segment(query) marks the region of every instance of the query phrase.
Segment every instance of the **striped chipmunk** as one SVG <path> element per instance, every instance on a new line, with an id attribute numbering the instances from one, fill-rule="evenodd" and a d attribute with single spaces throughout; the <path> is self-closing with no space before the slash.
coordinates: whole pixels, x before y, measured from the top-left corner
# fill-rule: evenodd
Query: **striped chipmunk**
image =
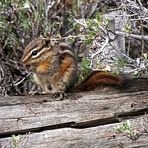
<path id="1" fill-rule="evenodd" d="M 39 37 L 37 38 L 36 38 L 27 45 L 25 49 L 21 60 L 24 65 L 28 65 L 30 66 L 33 73 L 33 78 L 37 85 L 41 88 L 43 92 L 41 93 L 46 94 L 51 93 L 55 95 L 53 96 L 58 96 L 62 99 L 64 96 L 65 98 L 65 92 L 67 92 L 73 86 L 76 81 L 76 77 L 77 65 L 75 58 L 70 46 L 68 44 L 64 43 L 57 44 L 55 45 L 51 45 L 50 40 L 45 38 Z M 50 91 L 49 87 L 50 88 L 52 89 Z"/>
<path id="2" fill-rule="evenodd" d="M 93 72 L 89 75 L 83 80 L 79 83 L 75 85 L 77 81 L 76 77 L 77 73 L 77 62 L 74 53 L 72 49 L 69 45 L 65 43 L 61 43 L 53 45 L 51 45 L 50 40 L 51 39 L 41 38 L 43 37 L 40 37 L 36 38 L 27 45 L 25 49 L 21 60 L 24 65 L 28 65 L 30 66 L 33 73 L 34 80 L 39 87 L 41 88 L 44 94 L 52 93 L 56 98 L 58 95 L 61 99 L 67 95 L 64 94 L 68 91 L 76 92 L 85 91 L 98 90 L 103 86 L 107 86 L 113 87 L 118 89 L 122 88 L 123 84 L 124 84 L 124 80 L 116 76 L 109 72 L 95 71 Z"/>

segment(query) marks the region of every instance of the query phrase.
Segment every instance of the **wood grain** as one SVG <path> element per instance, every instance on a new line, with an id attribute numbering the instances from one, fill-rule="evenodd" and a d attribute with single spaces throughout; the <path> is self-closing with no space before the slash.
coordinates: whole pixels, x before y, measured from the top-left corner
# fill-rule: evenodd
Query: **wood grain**
<path id="1" fill-rule="evenodd" d="M 57 129 L 51 130 L 47 130 L 37 133 L 29 133 L 25 135 L 23 135 L 17 145 L 18 147 L 23 148 L 75 148 L 102 148 L 100 147 L 109 148 L 126 148 L 128 147 L 133 148 L 138 147 L 143 148 L 147 148 L 148 146 L 148 137 L 146 132 L 144 132 L 144 123 L 147 119 L 147 115 L 132 119 L 131 118 L 130 122 L 132 126 L 133 130 L 135 130 L 139 132 L 139 136 L 135 137 L 130 137 L 130 135 L 124 132 L 123 133 L 119 133 L 117 132 L 117 128 L 118 126 L 122 126 L 122 123 L 118 123 L 101 126 L 94 127 L 82 129 L 66 128 Z M 13 137 L 10 138 L 6 138 L 0 139 L 1 147 L 3 148 L 7 148 L 12 146 Z"/>
<path id="2" fill-rule="evenodd" d="M 61 124 L 66 124 L 67 127 L 77 124 L 74 126 L 80 126 L 84 124 L 84 127 L 90 126 L 94 124 L 94 126 L 107 123 L 111 123 L 118 122 L 117 114 L 122 114 L 121 118 L 128 113 L 133 112 L 139 112 L 144 109 L 143 113 L 148 111 L 148 92 L 144 91 L 143 92 L 123 93 L 108 94 L 100 93 L 83 93 L 83 97 L 81 94 L 76 94 L 70 95 L 68 99 L 61 101 L 53 99 L 51 95 L 47 96 L 43 96 L 21 97 L 0 98 L 0 137 L 6 134 L 19 133 L 24 133 L 30 131 L 38 131 L 41 129 L 49 129 L 57 126 Z"/>

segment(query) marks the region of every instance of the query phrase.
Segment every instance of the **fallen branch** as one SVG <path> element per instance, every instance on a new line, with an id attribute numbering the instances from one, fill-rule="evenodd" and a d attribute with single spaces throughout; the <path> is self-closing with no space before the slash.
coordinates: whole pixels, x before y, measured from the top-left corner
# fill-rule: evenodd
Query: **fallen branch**
<path id="1" fill-rule="evenodd" d="M 146 40 L 147 42 L 148 38 L 148 35 L 143 36 L 143 35 L 130 34 L 125 32 L 116 31 L 116 35 L 124 36 L 125 37 L 132 38 L 140 40 Z"/>

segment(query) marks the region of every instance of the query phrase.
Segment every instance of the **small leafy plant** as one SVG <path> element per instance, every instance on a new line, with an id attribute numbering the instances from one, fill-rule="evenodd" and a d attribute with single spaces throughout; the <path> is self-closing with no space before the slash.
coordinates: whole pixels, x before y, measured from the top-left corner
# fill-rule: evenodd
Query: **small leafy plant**
<path id="1" fill-rule="evenodd" d="M 17 148 L 19 143 L 20 143 L 23 137 L 21 136 L 23 135 L 16 135 L 18 136 L 15 135 L 10 136 L 12 137 L 12 148 Z"/>
<path id="2" fill-rule="evenodd" d="M 140 134 L 140 132 L 136 130 L 132 127 L 131 122 L 128 120 L 127 122 L 123 123 L 119 126 L 117 126 L 116 131 L 116 132 L 121 133 L 122 133 L 126 134 L 129 138 L 133 140 L 137 140 L 139 138 Z"/>
<path id="3" fill-rule="evenodd" d="M 83 79 L 89 74 L 91 70 L 90 69 L 90 62 L 85 56 L 84 58 L 83 56 L 82 61 L 80 65 L 80 72 L 78 76 L 78 80 L 82 80 Z"/>

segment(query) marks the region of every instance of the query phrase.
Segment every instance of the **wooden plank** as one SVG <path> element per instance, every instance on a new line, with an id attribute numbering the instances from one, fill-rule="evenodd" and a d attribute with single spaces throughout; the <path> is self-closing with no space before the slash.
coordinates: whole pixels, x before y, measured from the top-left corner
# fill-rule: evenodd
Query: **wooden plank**
<path id="1" fill-rule="evenodd" d="M 98 120 L 100 123 L 100 119 L 108 119 L 110 120 L 115 118 L 115 113 L 121 113 L 134 111 L 144 109 L 148 110 L 148 92 L 144 91 L 145 92 L 122 93 L 109 94 L 99 93 L 94 94 L 94 93 L 90 94 L 86 93 L 80 94 L 70 95 L 68 99 L 63 101 L 53 100 L 52 95 L 44 96 L 20 97 L 0 98 L 0 135 L 3 136 L 6 134 L 8 134 L 31 131 L 36 131 L 36 129 L 57 125 L 64 123 L 74 122 L 78 123 Z"/>
<path id="2" fill-rule="evenodd" d="M 39 133 L 31 133 L 26 135 L 22 135 L 20 141 L 18 141 L 17 147 L 20 148 L 96 148 L 100 147 L 107 148 L 124 148 L 128 147 L 133 148 L 138 147 L 143 148 L 147 148 L 148 146 L 148 137 L 146 131 L 147 130 L 148 132 L 148 120 L 147 115 L 138 118 L 130 120 L 132 127 L 131 133 L 137 131 L 138 131 L 139 135 L 140 136 L 133 136 L 133 137 L 126 133 L 127 132 L 119 133 L 117 131 L 117 126 L 122 126 L 122 123 L 111 124 L 102 126 L 100 126 L 89 128 L 82 129 L 64 128 L 52 130 L 46 130 Z M 8 148 L 12 146 L 12 141 L 14 141 L 12 137 L 10 138 L 6 138 L 0 139 L 0 143 L 2 148 Z"/>

